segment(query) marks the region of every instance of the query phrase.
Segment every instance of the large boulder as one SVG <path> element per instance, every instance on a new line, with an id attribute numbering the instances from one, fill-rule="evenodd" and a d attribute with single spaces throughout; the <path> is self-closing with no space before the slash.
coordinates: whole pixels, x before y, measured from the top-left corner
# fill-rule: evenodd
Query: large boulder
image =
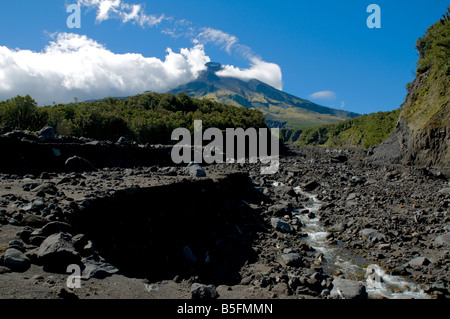
<path id="1" fill-rule="evenodd" d="M 367 299 L 368 297 L 365 286 L 360 282 L 352 280 L 345 279 L 339 278 L 335 278 L 333 281 L 333 288 L 330 293 L 330 297 L 334 299 Z"/>
<path id="2" fill-rule="evenodd" d="M 57 138 L 56 135 L 54 128 L 50 126 L 46 126 L 38 132 L 39 139 L 42 141 L 52 141 L 56 139 Z"/>
<path id="3" fill-rule="evenodd" d="M 198 283 L 194 283 L 191 287 L 192 299 L 215 299 L 219 297 L 219 295 L 216 289 L 213 285 L 206 285 Z"/>
<path id="4" fill-rule="evenodd" d="M 69 158 L 68 158 L 65 163 L 65 167 L 67 171 L 74 172 L 81 172 L 94 171 L 95 169 L 93 165 L 87 160 L 84 158 L 78 156 L 74 156 Z"/>
<path id="5" fill-rule="evenodd" d="M 271 225 L 277 230 L 281 232 L 289 233 L 291 230 L 290 224 L 278 218 L 271 218 Z"/>
<path id="6" fill-rule="evenodd" d="M 360 236 L 367 240 L 371 241 L 372 242 L 381 242 L 386 241 L 386 236 L 380 232 L 378 230 L 369 228 L 366 228 L 360 231 Z"/>
<path id="7" fill-rule="evenodd" d="M 83 263 L 85 267 L 82 273 L 82 274 L 81 278 L 86 280 L 91 278 L 95 278 L 102 279 L 111 276 L 119 271 L 117 268 L 107 263 L 102 262 L 93 260 L 91 259 L 83 259 Z"/>
<path id="8" fill-rule="evenodd" d="M 30 267 L 31 263 L 30 259 L 21 251 L 15 248 L 10 248 L 6 250 L 4 258 L 4 265 L 9 268 L 13 271 L 21 272 L 25 271 Z"/>
<path id="9" fill-rule="evenodd" d="M 446 234 L 441 235 L 435 238 L 435 242 L 438 244 L 450 246 L 450 233 L 446 233 Z"/>
<path id="10" fill-rule="evenodd" d="M 300 267 L 302 264 L 302 257 L 300 254 L 296 253 L 289 253 L 285 254 L 282 254 L 279 259 L 280 264 L 285 267 L 287 266 L 296 267 Z"/>
<path id="11" fill-rule="evenodd" d="M 193 162 L 191 162 L 186 168 L 185 170 L 188 175 L 195 177 L 206 177 L 206 173 L 204 169 L 197 163 Z"/>
<path id="12" fill-rule="evenodd" d="M 45 239 L 40 246 L 37 255 L 38 262 L 43 265 L 45 270 L 59 272 L 66 272 L 67 266 L 71 264 L 78 264 L 81 260 L 79 255 L 76 251 L 71 241 L 72 236 L 67 233 L 58 233 L 50 236 Z"/>

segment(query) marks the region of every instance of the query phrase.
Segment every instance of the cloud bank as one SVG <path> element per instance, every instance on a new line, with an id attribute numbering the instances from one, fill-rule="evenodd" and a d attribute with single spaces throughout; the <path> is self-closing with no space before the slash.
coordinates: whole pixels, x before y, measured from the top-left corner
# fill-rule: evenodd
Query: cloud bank
<path id="1" fill-rule="evenodd" d="M 205 69 L 205 63 L 212 61 L 205 51 L 205 47 L 210 44 L 221 48 L 231 55 L 237 55 L 249 62 L 249 68 L 239 68 L 232 65 L 225 65 L 223 71 L 217 72 L 219 76 L 234 77 L 244 80 L 257 79 L 282 90 L 282 70 L 277 64 L 264 61 L 248 47 L 239 43 L 239 39 L 235 36 L 213 28 L 195 27 L 192 22 L 185 20 L 176 20 L 163 14 L 159 16 L 146 13 L 144 4 L 129 4 L 121 0 L 78 0 L 78 4 L 88 9 L 96 10 L 96 22 L 100 23 L 109 19 L 116 19 L 124 23 L 132 23 L 143 28 L 159 26 L 164 24 L 174 28 L 161 28 L 163 33 L 176 37 L 183 36 L 191 40 L 192 47 L 180 49 L 178 53 L 168 48 L 164 60 L 153 57 L 146 57 L 138 53 L 116 54 L 87 36 L 68 33 L 55 34 L 53 40 L 40 52 L 21 49 L 12 49 L 0 45 L 0 101 L 19 95 L 30 94 L 41 106 L 55 103 L 68 103 L 76 97 L 79 100 L 97 99 L 109 96 L 128 96 L 148 91 L 165 92 L 196 79 L 201 71 Z"/>
<path id="2" fill-rule="evenodd" d="M 67 33 L 61 33 L 41 52 L 35 52 L 27 50 L 13 50 L 0 45 L 0 99 L 4 100 L 18 94 L 23 95 L 29 94 L 38 101 L 39 105 L 50 104 L 54 101 L 64 103 L 72 101 L 75 96 L 80 100 L 94 99 L 110 96 L 126 96 L 141 93 L 147 90 L 164 92 L 196 79 L 201 71 L 205 69 L 205 64 L 211 60 L 205 53 L 203 46 L 199 44 L 190 49 L 181 49 L 179 53 L 174 52 L 169 48 L 164 60 L 132 53 L 122 54 L 113 53 L 104 46 L 85 36 Z"/>

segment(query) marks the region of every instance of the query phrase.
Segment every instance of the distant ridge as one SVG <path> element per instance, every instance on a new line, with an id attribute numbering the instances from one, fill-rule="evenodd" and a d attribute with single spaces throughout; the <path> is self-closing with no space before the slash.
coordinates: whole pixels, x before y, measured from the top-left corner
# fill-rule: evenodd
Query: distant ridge
<path id="1" fill-rule="evenodd" d="M 268 126 L 275 127 L 304 128 L 327 124 L 337 123 L 347 119 L 359 116 L 359 114 L 335 109 L 322 106 L 281 91 L 267 84 L 255 79 L 245 81 L 231 77 L 220 77 L 215 73 L 222 69 L 221 64 L 216 62 L 210 62 L 206 64 L 207 69 L 201 73 L 196 80 L 170 91 L 170 93 L 177 94 L 183 92 L 192 97 L 199 98 L 210 98 L 224 104 L 258 109 L 264 113 Z"/>

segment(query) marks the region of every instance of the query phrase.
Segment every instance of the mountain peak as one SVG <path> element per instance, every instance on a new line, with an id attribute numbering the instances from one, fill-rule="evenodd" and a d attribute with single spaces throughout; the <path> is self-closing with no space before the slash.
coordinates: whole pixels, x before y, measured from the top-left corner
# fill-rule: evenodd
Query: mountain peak
<path id="1" fill-rule="evenodd" d="M 208 71 L 216 72 L 221 70 L 222 69 L 222 65 L 220 63 L 216 62 L 209 62 L 204 65 L 206 66 Z"/>

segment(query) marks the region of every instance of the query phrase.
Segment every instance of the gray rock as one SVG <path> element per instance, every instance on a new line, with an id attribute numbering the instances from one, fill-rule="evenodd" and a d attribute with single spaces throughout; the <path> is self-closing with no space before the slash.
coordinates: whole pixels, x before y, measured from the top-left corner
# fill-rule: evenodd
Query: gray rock
<path id="1" fill-rule="evenodd" d="M 444 188 L 438 191 L 439 194 L 450 194 L 450 187 L 446 187 L 448 188 Z"/>
<path id="2" fill-rule="evenodd" d="M 273 215 L 281 217 L 289 213 L 289 210 L 287 205 L 283 204 L 276 204 L 274 205 L 273 205 L 268 208 L 268 212 L 272 214 Z"/>
<path id="3" fill-rule="evenodd" d="M 95 169 L 93 165 L 87 160 L 81 157 L 77 156 L 73 156 L 73 157 L 68 158 L 65 163 L 65 167 L 67 171 L 76 172 L 81 172 L 94 171 Z"/>
<path id="4" fill-rule="evenodd" d="M 62 232 L 67 233 L 71 231 L 71 225 L 63 222 L 57 221 L 47 223 L 43 228 L 42 226 L 42 234 L 45 236 L 49 236 L 53 234 Z"/>
<path id="5" fill-rule="evenodd" d="M 439 235 L 441 236 L 436 237 L 435 242 L 439 244 L 444 245 L 450 246 L 450 233 L 446 233 L 448 234 Z"/>
<path id="6" fill-rule="evenodd" d="M 85 267 L 83 271 L 82 272 L 81 279 L 88 280 L 86 279 L 95 278 L 102 279 L 111 276 L 119 271 L 117 268 L 107 263 L 95 261 L 90 259 L 83 259 L 83 263 Z"/>
<path id="7" fill-rule="evenodd" d="M 188 175 L 195 177 L 206 177 L 206 173 L 204 169 L 198 164 L 197 163 L 191 162 L 186 168 L 185 170 Z"/>
<path id="8" fill-rule="evenodd" d="M 302 189 L 307 192 L 315 190 L 316 188 L 320 186 L 320 183 L 316 181 L 313 181 L 306 183 L 301 186 Z"/>
<path id="9" fill-rule="evenodd" d="M 24 252 L 24 245 L 22 241 L 18 240 L 13 240 L 9 242 L 8 247 L 9 248 L 13 248 L 18 250 L 22 252 Z"/>
<path id="10" fill-rule="evenodd" d="M 28 226 L 35 228 L 37 228 L 41 227 L 47 223 L 48 223 L 48 220 L 44 217 L 37 215 L 30 214 L 26 214 L 23 218 L 22 220 L 22 224 Z"/>
<path id="11" fill-rule="evenodd" d="M 292 230 L 291 229 L 290 225 L 286 222 L 278 218 L 271 218 L 271 225 L 277 230 L 288 233 Z"/>
<path id="12" fill-rule="evenodd" d="M 417 266 L 426 266 L 430 264 L 431 262 L 428 258 L 424 257 L 416 257 L 408 262 L 407 264 L 412 267 Z"/>
<path id="13" fill-rule="evenodd" d="M 48 182 L 49 183 L 44 183 L 39 186 L 34 190 L 37 192 L 42 192 L 49 195 L 56 195 L 58 191 L 57 187 L 52 183 Z"/>
<path id="14" fill-rule="evenodd" d="M 333 288 L 330 293 L 330 297 L 333 299 L 367 299 L 368 296 L 366 290 L 365 286 L 360 282 L 346 279 L 336 278 L 333 281 Z"/>
<path id="15" fill-rule="evenodd" d="M 53 127 L 50 126 L 46 126 L 38 132 L 39 139 L 42 141 L 51 141 L 56 139 L 56 135 Z"/>
<path id="16" fill-rule="evenodd" d="M 45 239 L 40 246 L 38 251 L 37 256 L 39 262 L 44 265 L 44 269 L 47 269 L 51 271 L 65 272 L 68 265 L 73 264 L 78 264 L 81 259 L 79 255 L 76 251 L 71 242 L 71 235 L 66 233 L 58 233 L 50 236 Z"/>
<path id="17" fill-rule="evenodd" d="M 194 283 L 191 287 L 192 299 L 215 299 L 219 297 L 219 295 L 214 285 L 206 285 L 198 283 Z"/>
<path id="18" fill-rule="evenodd" d="M 0 266 L 0 275 L 7 273 L 10 273 L 11 271 L 8 267 Z"/>
<path id="19" fill-rule="evenodd" d="M 285 266 L 284 267 L 288 266 L 295 267 L 299 267 L 302 265 L 302 261 L 303 259 L 301 255 L 297 253 L 289 253 L 285 254 L 282 254 L 279 259 L 281 265 Z"/>
<path id="20" fill-rule="evenodd" d="M 4 265 L 14 271 L 22 272 L 27 270 L 30 267 L 31 263 L 29 258 L 21 251 L 17 249 L 13 248 L 10 248 L 6 250 L 4 258 Z"/>
<path id="21" fill-rule="evenodd" d="M 367 228 L 360 231 L 360 236 L 370 241 L 377 242 L 384 241 L 386 240 L 386 236 L 377 230 L 375 229 Z"/>

